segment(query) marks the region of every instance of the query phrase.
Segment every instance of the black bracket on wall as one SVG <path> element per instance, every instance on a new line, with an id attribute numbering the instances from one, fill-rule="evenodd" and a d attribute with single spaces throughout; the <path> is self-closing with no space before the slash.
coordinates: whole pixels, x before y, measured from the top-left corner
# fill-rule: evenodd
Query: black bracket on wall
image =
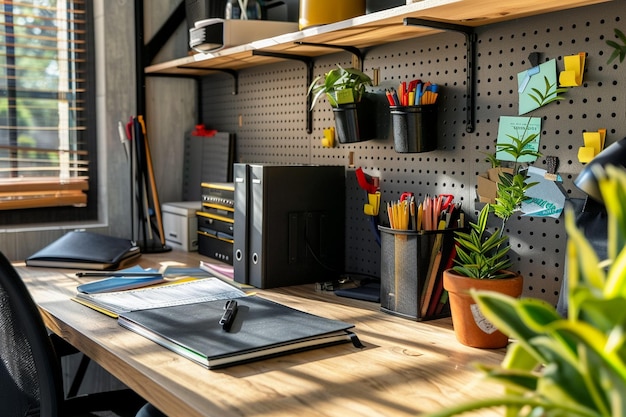
<path id="1" fill-rule="evenodd" d="M 472 27 L 449 23 L 416 18 L 405 18 L 403 22 L 405 26 L 421 26 L 450 31 L 455 31 L 463 33 L 466 38 L 467 56 L 466 79 L 466 108 L 467 118 L 466 131 L 471 134 L 475 129 L 474 122 L 475 124 L 475 71 L 476 35 Z"/>
<path id="2" fill-rule="evenodd" d="M 292 54 L 279 53 L 259 50 L 253 50 L 251 54 L 255 55 L 272 57 L 290 60 L 298 60 L 304 63 L 307 67 L 306 82 L 306 86 L 307 90 L 313 79 L 313 71 L 314 63 L 311 57 Z M 312 133 L 312 110 L 311 106 L 312 102 L 312 95 L 307 94 L 307 112 L 306 129 L 308 134 Z"/>
<path id="3" fill-rule="evenodd" d="M 295 42 L 296 44 L 306 46 L 312 46 L 330 48 L 343 50 L 352 53 L 358 60 L 358 65 L 354 65 L 362 71 L 363 67 L 364 55 L 361 50 L 357 48 L 352 46 L 348 46 L 327 44 L 316 43 L 306 42 Z"/>
<path id="4" fill-rule="evenodd" d="M 234 80 L 233 93 L 232 91 L 233 96 L 238 94 L 238 73 L 236 70 L 224 68 L 197 67 L 186 65 L 184 66 L 180 66 L 177 68 L 186 69 L 194 69 L 210 71 L 214 71 L 223 72 L 228 74 L 232 76 Z"/>

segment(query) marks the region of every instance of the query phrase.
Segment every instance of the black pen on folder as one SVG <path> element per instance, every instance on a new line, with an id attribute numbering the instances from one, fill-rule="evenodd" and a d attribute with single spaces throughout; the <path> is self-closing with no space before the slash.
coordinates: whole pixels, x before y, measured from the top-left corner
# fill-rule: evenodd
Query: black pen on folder
<path id="1" fill-rule="evenodd" d="M 237 302 L 234 300 L 228 300 L 225 305 L 224 308 L 225 311 L 220 319 L 219 323 L 222 327 L 224 331 L 230 331 L 230 329 L 237 313 L 238 309 Z"/>

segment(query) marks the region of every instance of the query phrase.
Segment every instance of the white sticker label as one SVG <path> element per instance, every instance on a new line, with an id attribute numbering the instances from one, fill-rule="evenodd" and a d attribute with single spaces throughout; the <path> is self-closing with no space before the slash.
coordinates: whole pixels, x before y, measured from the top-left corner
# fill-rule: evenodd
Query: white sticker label
<path id="1" fill-rule="evenodd" d="M 478 327 L 484 332 L 488 334 L 491 334 L 497 331 L 497 329 L 489 320 L 485 318 L 480 310 L 479 306 L 476 304 L 472 304 L 470 307 L 474 320 Z"/>

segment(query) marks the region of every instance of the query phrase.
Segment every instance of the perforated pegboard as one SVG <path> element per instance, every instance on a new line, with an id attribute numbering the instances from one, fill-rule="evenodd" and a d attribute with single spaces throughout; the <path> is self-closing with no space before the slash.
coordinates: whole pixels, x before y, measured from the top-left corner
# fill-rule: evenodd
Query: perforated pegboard
<path id="1" fill-rule="evenodd" d="M 626 136 L 626 66 L 606 65 L 610 51 L 605 42 L 619 26 L 623 31 L 626 12 L 623 0 L 614 2 L 477 28 L 475 132 L 466 133 L 466 49 L 464 36 L 452 32 L 385 45 L 365 51 L 364 70 L 371 75 L 375 69 L 380 73 L 380 84 L 374 91 L 416 78 L 432 81 L 442 86 L 438 116 L 438 147 L 436 151 L 418 154 L 401 154 L 394 151 L 389 124 L 389 112 L 378 112 L 380 139 L 323 149 L 320 141 L 323 129 L 334 125 L 332 111 L 324 101 L 313 111 L 313 134 L 306 133 L 306 68 L 302 62 L 277 60 L 275 64 L 243 70 L 239 74 L 239 94 L 233 95 L 233 78 L 224 74 L 211 75 L 202 81 L 202 122 L 213 128 L 237 133 L 237 160 L 242 162 L 330 164 L 347 166 L 347 219 L 346 266 L 347 270 L 379 275 L 380 251 L 373 239 L 368 218 L 362 213 L 366 195 L 358 186 L 353 171 L 360 166 L 367 174 L 379 177 L 383 202 L 396 200 L 404 190 L 414 192 L 419 200 L 428 194 L 453 193 L 471 219 L 481 206 L 475 202 L 476 176 L 488 168 L 484 154 L 494 152 L 499 117 L 518 113 L 517 73 L 530 68 L 528 57 L 531 52 L 541 53 L 541 63 L 556 58 L 558 71 L 563 70 L 563 56 L 587 52 L 587 62 L 583 86 L 569 89 L 562 100 L 526 114 L 542 118 L 541 153 L 559 158 L 559 170 L 568 198 L 582 198 L 582 193 L 572 184 L 582 167 L 577 158 L 583 132 L 607 128 L 607 144 Z M 508 224 L 516 267 L 525 277 L 525 293 L 556 303 L 563 275 L 566 237 L 562 219 L 523 217 L 516 216 Z M 349 53 L 336 53 L 315 59 L 315 75 L 322 74 L 338 64 L 351 67 L 352 59 Z M 540 168 L 546 168 L 543 157 L 534 164 Z M 354 165 L 349 165 L 351 151 Z"/>

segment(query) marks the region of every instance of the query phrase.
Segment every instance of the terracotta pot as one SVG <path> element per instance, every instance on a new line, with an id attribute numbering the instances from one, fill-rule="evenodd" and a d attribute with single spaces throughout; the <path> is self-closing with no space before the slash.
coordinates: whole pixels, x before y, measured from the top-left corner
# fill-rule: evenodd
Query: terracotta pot
<path id="1" fill-rule="evenodd" d="M 496 329 L 494 325 L 483 316 L 474 300 L 469 293 L 470 289 L 493 291 L 505 294 L 514 297 L 519 297 L 523 289 L 523 278 L 520 274 L 511 278 L 491 280 L 487 279 L 476 279 L 463 276 L 450 269 L 443 272 L 443 287 L 448 291 L 453 324 L 457 340 L 464 345 L 480 348 L 502 348 L 508 344 L 508 337 Z"/>

